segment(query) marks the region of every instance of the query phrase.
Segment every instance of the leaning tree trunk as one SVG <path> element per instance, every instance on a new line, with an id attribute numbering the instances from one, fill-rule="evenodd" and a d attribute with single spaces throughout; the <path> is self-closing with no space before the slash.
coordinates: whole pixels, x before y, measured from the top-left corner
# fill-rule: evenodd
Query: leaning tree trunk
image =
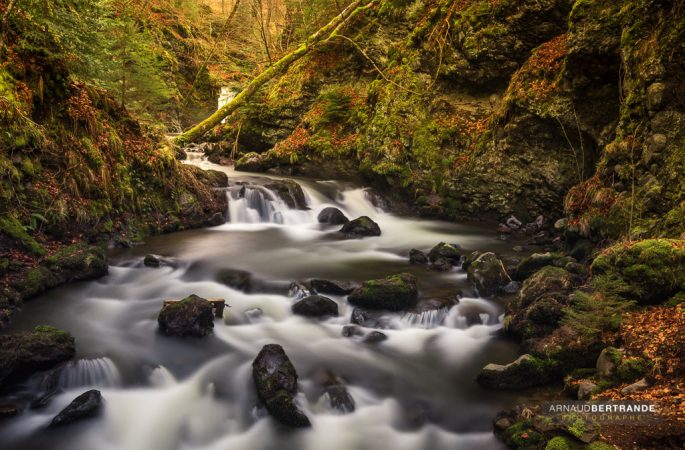
<path id="1" fill-rule="evenodd" d="M 310 36 L 305 43 L 286 55 L 269 67 L 255 78 L 232 100 L 206 119 L 175 138 L 174 143 L 180 146 L 184 146 L 196 140 L 221 123 L 223 119 L 245 104 L 262 86 L 275 77 L 286 72 L 290 65 L 307 54 L 315 44 L 327 41 L 337 36 L 339 30 L 348 23 L 350 19 L 360 12 L 367 10 L 375 4 L 377 0 L 373 0 L 364 6 L 359 6 L 362 0 L 357 0 L 352 3 L 326 25 Z"/>

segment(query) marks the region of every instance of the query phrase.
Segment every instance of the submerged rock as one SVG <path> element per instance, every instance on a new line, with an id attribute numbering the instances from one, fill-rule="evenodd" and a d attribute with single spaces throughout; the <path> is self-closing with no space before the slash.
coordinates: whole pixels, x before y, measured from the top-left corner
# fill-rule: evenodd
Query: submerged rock
<path id="1" fill-rule="evenodd" d="M 165 335 L 183 337 L 204 337 L 212 333 L 214 325 L 214 315 L 212 305 L 209 301 L 196 295 L 192 295 L 180 301 L 163 307 L 158 317 L 159 330 Z"/>
<path id="2" fill-rule="evenodd" d="M 252 276 L 249 272 L 235 269 L 226 268 L 220 270 L 216 273 L 215 278 L 218 282 L 235 289 L 245 292 L 249 292 L 252 284 Z"/>
<path id="3" fill-rule="evenodd" d="M 70 424 L 74 422 L 90 418 L 96 416 L 102 411 L 103 401 L 100 390 L 90 390 L 80 395 L 75 399 L 55 417 L 54 417 L 49 426 L 51 428 L 63 426 Z"/>
<path id="4" fill-rule="evenodd" d="M 333 207 L 327 207 L 322 210 L 319 214 L 317 218 L 318 222 L 327 224 L 336 225 L 340 225 L 345 224 L 349 222 L 349 220 L 340 209 Z"/>
<path id="5" fill-rule="evenodd" d="M 411 249 L 410 252 L 409 256 L 409 260 L 410 264 L 423 265 L 427 264 L 429 260 L 427 255 L 422 251 L 417 249 Z"/>
<path id="6" fill-rule="evenodd" d="M 326 297 L 316 295 L 312 295 L 299 301 L 292 306 L 293 313 L 299 315 L 309 317 L 317 317 L 338 316 L 338 306 L 336 302 Z"/>
<path id="7" fill-rule="evenodd" d="M 379 236 L 381 235 L 381 231 L 379 225 L 367 216 L 362 216 L 343 225 L 340 231 L 349 239 L 354 239 L 366 237 Z"/>
<path id="8" fill-rule="evenodd" d="M 485 387 L 496 389 L 523 389 L 539 385 L 545 384 L 551 380 L 544 366 L 544 362 L 530 355 L 526 354 L 521 356 L 515 361 L 506 365 L 493 364 L 489 364 L 483 368 L 477 377 L 477 382 Z"/>
<path id="9" fill-rule="evenodd" d="M 259 399 L 261 400 L 272 417 L 284 425 L 292 427 L 310 427 L 311 423 L 306 415 L 295 405 L 295 396 L 297 392 L 297 372 L 283 349 L 280 345 L 270 344 L 263 347 L 253 362 L 253 378 Z"/>
<path id="10" fill-rule="evenodd" d="M 503 265 L 502 261 L 498 259 L 494 253 L 489 252 L 481 255 L 468 266 L 468 277 L 469 281 L 473 282 L 481 295 L 490 296 L 502 291 L 505 286 L 512 281 Z"/>
<path id="11" fill-rule="evenodd" d="M 348 297 L 348 301 L 353 305 L 369 309 L 377 309 L 395 311 L 399 311 L 407 309 L 415 305 L 418 299 L 418 291 L 416 279 L 413 275 L 406 273 L 389 276 L 383 279 L 365 281 L 360 288 L 355 289 Z"/>
<path id="12" fill-rule="evenodd" d="M 50 326 L 36 326 L 32 332 L 6 335 L 0 335 L 0 387 L 10 383 L 22 381 L 37 372 L 50 369 L 74 357 L 75 353 L 75 344 L 74 339 L 69 333 Z"/>
<path id="13" fill-rule="evenodd" d="M 364 337 L 363 342 L 369 344 L 376 344 L 384 341 L 388 339 L 387 335 L 381 332 L 377 331 L 373 331 Z"/>
<path id="14" fill-rule="evenodd" d="M 152 267 L 156 268 L 161 266 L 162 262 L 162 258 L 158 255 L 150 254 L 148 254 L 144 257 L 143 262 L 144 266 L 148 267 Z"/>
<path id="15" fill-rule="evenodd" d="M 313 279 L 308 282 L 312 289 L 318 293 L 322 293 L 336 295 L 346 295 L 352 292 L 359 284 L 347 281 L 328 280 L 320 279 Z"/>
<path id="16" fill-rule="evenodd" d="M 326 397 L 331 408 L 342 414 L 347 414 L 355 411 L 355 403 L 343 381 L 333 373 L 326 370 L 317 374 L 318 383 L 322 385 L 323 395 Z"/>

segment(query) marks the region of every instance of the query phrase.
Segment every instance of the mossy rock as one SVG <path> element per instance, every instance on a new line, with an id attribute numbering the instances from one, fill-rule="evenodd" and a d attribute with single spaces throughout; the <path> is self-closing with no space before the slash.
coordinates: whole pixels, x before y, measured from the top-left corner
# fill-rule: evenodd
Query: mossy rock
<path id="1" fill-rule="evenodd" d="M 450 261 L 454 265 L 461 263 L 462 251 L 457 245 L 440 242 L 431 249 L 428 255 L 431 262 L 434 262 L 442 258 Z"/>
<path id="2" fill-rule="evenodd" d="M 158 319 L 159 328 L 160 332 L 168 336 L 189 337 L 204 337 L 212 333 L 214 325 L 214 316 L 212 304 L 207 300 L 196 295 L 191 295 L 178 302 L 171 303 L 163 307 L 159 314 Z"/>
<path id="3" fill-rule="evenodd" d="M 628 244 L 619 244 L 607 249 L 593 261 L 591 269 L 594 276 L 603 276 L 613 280 L 623 285 L 622 294 L 629 299 L 635 300 L 640 304 L 656 304 L 665 302 L 680 292 L 685 291 L 685 241 L 669 239 L 651 239 Z"/>
<path id="4" fill-rule="evenodd" d="M 506 285 L 512 281 L 507 272 L 501 260 L 497 258 L 494 253 L 489 252 L 482 254 L 468 266 L 467 274 L 468 280 L 474 284 L 480 295 L 485 296 L 490 296 L 501 292 Z"/>
<path id="5" fill-rule="evenodd" d="M 366 216 L 362 216 L 344 224 L 340 231 L 349 239 L 355 239 L 367 237 L 381 236 L 381 230 L 378 224 L 368 217 Z"/>
<path id="6" fill-rule="evenodd" d="M 407 273 L 401 273 L 401 274 L 389 276 L 385 279 L 381 279 L 365 281 L 362 286 L 354 290 L 348 297 L 348 301 L 353 305 L 367 309 L 376 310 L 382 310 L 399 311 L 408 309 L 414 306 L 418 299 L 418 290 L 416 282 L 416 277 Z"/>
<path id="7" fill-rule="evenodd" d="M 521 356 L 515 361 L 506 365 L 494 364 L 489 364 L 482 369 L 477 377 L 477 382 L 483 386 L 488 388 L 506 390 L 524 389 L 549 383 L 551 379 L 549 372 L 549 361 L 527 354 Z"/>
<path id="8" fill-rule="evenodd" d="M 32 332 L 6 335 L 0 336 L 0 387 L 12 382 L 22 381 L 36 372 L 52 368 L 63 362 L 73 358 L 75 354 L 75 340 L 69 333 L 50 326 L 36 326 Z"/>
<path id="9" fill-rule="evenodd" d="M 549 266 L 559 267 L 563 268 L 570 263 L 576 262 L 574 258 L 562 255 L 558 253 L 546 252 L 548 253 L 536 253 L 524 259 L 517 267 L 514 276 L 515 279 L 521 281 L 525 280 L 544 267 Z"/>

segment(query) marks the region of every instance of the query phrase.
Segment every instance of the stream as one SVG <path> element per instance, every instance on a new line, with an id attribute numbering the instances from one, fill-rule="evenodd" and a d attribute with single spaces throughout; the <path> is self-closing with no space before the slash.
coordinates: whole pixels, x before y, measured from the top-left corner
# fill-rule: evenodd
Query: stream
<path id="1" fill-rule="evenodd" d="M 506 363 L 516 359 L 516 345 L 493 335 L 501 326 L 503 311 L 498 303 L 476 297 L 462 270 L 439 273 L 408 264 L 409 249 L 416 248 L 426 251 L 439 242 L 456 243 L 469 250 L 507 251 L 511 245 L 498 240 L 495 231 L 477 226 L 398 216 L 374 206 L 365 188 L 342 182 L 295 179 L 304 189 L 309 210 L 292 209 L 265 187 L 253 187 L 240 194 L 237 182 L 265 176 L 241 173 L 208 162 L 191 154 L 188 163 L 228 173 L 229 219 L 225 225 L 153 237 L 135 248 L 110 250 L 110 275 L 95 281 L 78 283 L 54 289 L 27 303 L 9 331 L 17 332 L 45 323 L 70 331 L 76 339 L 77 359 L 50 373 L 36 375 L 17 389 L 17 397 L 57 392 L 43 409 L 28 409 L 0 425 L 0 445 L 3 449 L 136 450 L 217 450 L 300 449 L 316 450 L 389 449 L 504 449 L 492 434 L 492 419 L 498 411 L 516 403 L 518 395 L 481 389 L 474 380 L 480 368 L 489 362 Z M 374 344 L 364 343 L 362 337 L 343 337 L 342 328 L 350 323 L 352 309 L 343 296 L 326 295 L 338 303 L 341 316 L 321 321 L 294 316 L 290 308 L 296 299 L 288 293 L 290 282 L 315 278 L 361 281 L 409 271 L 418 277 L 421 299 L 460 299 L 452 308 L 420 313 L 388 313 L 383 317 L 385 341 Z M 299 404 L 313 422 L 311 430 L 284 430 L 257 405 L 250 364 L 264 344 L 281 344 L 299 373 Z M 227 299 L 223 320 L 215 319 L 214 335 L 202 340 L 164 337 L 158 333 L 156 319 L 164 299 L 182 298 L 191 294 Z M 106 405 L 100 417 L 55 430 L 45 429 L 50 420 L 80 393 L 92 388 L 101 390 Z M 351 219 L 367 214 L 380 225 L 382 236 L 344 241 L 334 226 L 318 224 L 317 215 L 326 206 L 338 207 Z M 316 382 L 322 370 L 330 370 L 343 380 L 356 406 L 354 412 L 341 414 L 319 390 Z M 233 289 L 214 280 L 222 267 L 251 272 L 254 286 L 250 294 Z M 144 254 L 161 254 L 167 262 L 157 269 L 142 265 Z"/>

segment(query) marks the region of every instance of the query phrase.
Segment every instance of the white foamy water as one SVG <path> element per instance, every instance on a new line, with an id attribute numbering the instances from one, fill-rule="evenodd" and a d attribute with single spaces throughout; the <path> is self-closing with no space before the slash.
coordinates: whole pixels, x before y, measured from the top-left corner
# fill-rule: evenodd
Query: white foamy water
<path id="1" fill-rule="evenodd" d="M 491 433 L 491 420 L 510 400 L 500 394 L 481 391 L 473 381 L 478 369 L 488 362 L 514 360 L 514 349 L 491 338 L 501 326 L 501 307 L 489 301 L 472 297 L 463 272 L 437 273 L 407 263 L 410 248 L 428 249 L 440 241 L 457 243 L 468 249 L 496 248 L 501 243 L 471 227 L 397 216 L 373 206 L 366 189 L 330 181 L 297 180 L 303 187 L 308 209 L 293 210 L 271 190 L 253 183 L 244 189 L 235 181 L 253 182 L 248 176 L 203 161 L 199 155 L 193 155 L 188 162 L 229 173 L 229 223 L 213 228 L 150 238 L 144 246 L 113 252 L 109 276 L 100 280 L 57 289 L 27 304 L 18 325 L 27 328 L 43 322 L 69 330 L 76 336 L 79 358 L 51 374 L 49 379 L 35 377 L 25 389 L 43 392 L 58 386 L 59 390 L 44 410 L 29 410 L 0 426 L 0 444 L 6 449 L 135 450 L 375 449 L 502 449 Z M 292 315 L 291 308 L 296 299 L 288 294 L 289 283 L 314 278 L 360 281 L 406 271 L 417 275 L 422 299 L 456 298 L 458 290 L 467 293 L 455 306 L 417 313 L 386 313 L 379 319 L 387 339 L 374 345 L 363 341 L 373 328 L 359 327 L 359 336 L 342 337 L 343 327 L 349 324 L 353 309 L 344 296 L 326 295 L 337 303 L 340 316 L 318 321 Z M 259 407 L 253 385 L 251 363 L 263 344 L 280 343 L 298 371 L 301 393 L 298 400 L 314 426 L 310 429 L 286 432 Z M 158 335 L 156 319 L 163 300 L 193 294 L 227 299 L 223 318 L 216 318 L 214 335 L 205 339 L 174 339 Z M 106 404 L 101 417 L 61 431 L 57 441 L 43 427 L 76 396 L 92 387 L 101 389 Z M 383 231 L 380 237 L 344 241 L 336 227 L 318 224 L 318 212 L 329 206 L 337 207 L 350 219 L 365 215 L 376 221 Z M 343 381 L 355 403 L 355 411 L 344 415 L 330 407 L 330 399 L 321 393 L 316 374 L 323 370 L 332 371 Z M 216 272 L 227 267 L 252 273 L 252 291 L 242 292 L 218 282 Z M 173 264 L 154 269 L 139 264 L 146 252 L 168 257 Z"/>

